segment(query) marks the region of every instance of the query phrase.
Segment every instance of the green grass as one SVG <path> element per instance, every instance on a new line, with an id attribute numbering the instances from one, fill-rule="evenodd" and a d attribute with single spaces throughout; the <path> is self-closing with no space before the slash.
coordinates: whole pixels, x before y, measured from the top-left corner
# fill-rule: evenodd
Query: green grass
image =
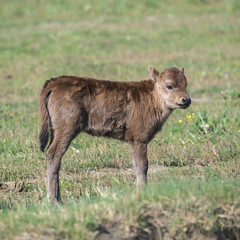
<path id="1" fill-rule="evenodd" d="M 193 233 L 200 235 L 204 233 L 214 236 L 219 231 L 239 233 L 239 226 L 234 219 L 239 219 L 239 215 L 231 215 L 232 209 L 239 213 L 239 201 L 240 149 L 239 145 L 240 139 L 240 80 L 239 46 L 240 26 L 240 3 L 236 0 L 225 1 L 203 0 L 165 1 L 145 0 L 137 1 L 53 1 L 6 1 L 0 0 L 1 29 L 0 42 L 0 204 L 0 235 L 11 238 L 22 236 L 33 238 L 34 234 L 60 239 L 90 239 L 96 233 L 99 226 L 105 226 L 115 233 L 114 222 L 118 221 L 117 226 L 130 226 L 132 219 L 134 231 L 140 226 L 142 235 L 149 229 L 154 235 L 160 225 L 152 226 L 145 216 L 153 209 L 161 209 L 165 214 L 152 214 L 154 221 L 165 221 L 168 217 L 172 223 L 167 226 L 170 235 L 180 239 L 194 238 Z M 39 123 L 39 93 L 44 82 L 49 78 L 61 75 L 72 75 L 85 76 L 116 81 L 137 81 L 149 78 L 147 68 L 150 63 L 161 71 L 169 67 L 184 67 L 188 82 L 188 91 L 193 101 L 191 107 L 185 110 L 176 110 L 170 117 L 161 131 L 149 145 L 148 153 L 150 165 L 149 188 L 135 193 L 135 177 L 127 144 L 111 139 L 92 137 L 86 134 L 81 134 L 74 140 L 62 161 L 60 181 L 63 205 L 59 208 L 51 208 L 46 202 L 46 167 L 44 154 L 40 152 L 38 143 Z M 219 218 L 227 212 L 232 221 Z M 168 206 L 166 199 L 171 199 Z M 126 236 L 130 233 L 125 229 Z"/>
<path id="2" fill-rule="evenodd" d="M 240 193 L 239 178 L 233 179 L 227 179 L 223 178 L 220 183 L 218 179 L 212 178 L 206 181 L 189 179 L 187 178 L 180 182 L 173 179 L 169 181 L 162 180 L 160 184 L 150 185 L 146 188 L 139 191 L 134 191 L 134 188 L 129 189 L 129 187 L 123 191 L 113 191 L 110 193 L 104 192 L 100 198 L 90 199 L 83 198 L 80 202 L 70 201 L 68 204 L 55 207 L 50 206 L 46 201 L 39 204 L 29 205 L 26 207 L 17 207 L 12 211 L 3 210 L 2 215 L 2 227 L 0 231 L 3 237 L 11 238 L 16 235 L 32 237 L 46 236 L 50 239 L 88 239 L 96 235 L 96 231 L 104 227 L 117 236 L 129 236 L 133 232 L 142 231 L 142 235 L 146 234 L 148 228 L 154 228 L 165 227 L 168 231 L 166 235 L 170 238 L 174 236 L 178 239 L 187 239 L 187 236 L 191 237 L 195 230 L 199 230 L 199 234 L 203 234 L 217 235 L 217 231 L 223 231 L 228 238 L 230 235 L 227 231 L 233 229 L 238 229 L 239 234 L 239 203 Z M 112 227 L 113 222 L 118 227 Z M 129 226 L 131 230 L 125 227 Z"/>

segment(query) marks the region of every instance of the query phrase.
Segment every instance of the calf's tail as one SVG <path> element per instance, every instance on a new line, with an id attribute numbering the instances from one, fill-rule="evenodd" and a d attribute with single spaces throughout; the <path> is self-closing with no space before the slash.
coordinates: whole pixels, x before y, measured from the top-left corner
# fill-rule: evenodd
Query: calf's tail
<path id="1" fill-rule="evenodd" d="M 51 138 L 50 141 L 50 145 L 53 138 L 53 130 L 51 125 L 51 121 L 48 109 L 48 101 L 52 91 L 48 89 L 47 88 L 48 80 L 43 87 L 43 88 L 40 94 L 40 115 L 41 127 L 39 135 L 40 146 L 40 150 L 43 152 L 49 140 L 49 134 Z"/>

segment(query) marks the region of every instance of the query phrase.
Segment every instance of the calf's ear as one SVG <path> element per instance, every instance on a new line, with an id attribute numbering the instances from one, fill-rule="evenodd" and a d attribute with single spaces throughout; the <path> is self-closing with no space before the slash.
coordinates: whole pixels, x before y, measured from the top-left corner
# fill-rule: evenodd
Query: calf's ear
<path id="1" fill-rule="evenodd" d="M 149 75 L 150 73 L 150 78 L 155 82 L 157 82 L 157 79 L 159 75 L 159 73 L 153 66 L 149 65 L 148 67 Z"/>
<path id="2" fill-rule="evenodd" d="M 184 74 L 184 68 L 183 68 L 181 70 Z"/>

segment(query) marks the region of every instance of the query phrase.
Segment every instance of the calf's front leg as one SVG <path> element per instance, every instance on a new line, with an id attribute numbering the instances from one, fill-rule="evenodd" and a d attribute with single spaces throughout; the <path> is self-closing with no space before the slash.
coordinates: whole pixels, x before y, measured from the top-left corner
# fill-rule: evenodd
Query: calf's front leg
<path id="1" fill-rule="evenodd" d="M 147 174 L 148 168 L 147 149 L 147 144 L 138 142 L 132 142 L 130 143 L 131 153 L 133 165 L 135 169 L 137 180 L 137 186 L 140 186 L 146 183 L 147 183 Z"/>

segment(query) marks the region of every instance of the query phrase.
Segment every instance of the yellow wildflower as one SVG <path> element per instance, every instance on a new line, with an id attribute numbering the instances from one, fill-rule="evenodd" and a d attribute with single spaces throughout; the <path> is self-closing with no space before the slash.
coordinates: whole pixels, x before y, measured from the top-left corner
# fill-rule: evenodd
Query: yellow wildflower
<path id="1" fill-rule="evenodd" d="M 182 123 L 182 120 L 180 120 L 177 122 Z"/>
<path id="2" fill-rule="evenodd" d="M 3 142 L 4 143 L 7 141 L 4 139 Z"/>

